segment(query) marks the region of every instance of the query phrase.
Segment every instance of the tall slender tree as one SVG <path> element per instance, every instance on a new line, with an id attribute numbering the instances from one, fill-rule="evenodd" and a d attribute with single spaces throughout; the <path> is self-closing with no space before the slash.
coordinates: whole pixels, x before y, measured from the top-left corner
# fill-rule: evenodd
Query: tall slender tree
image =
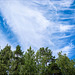
<path id="1" fill-rule="evenodd" d="M 31 49 L 31 46 L 28 50 L 27 48 L 27 51 L 24 56 L 24 60 L 25 58 L 24 62 L 23 71 L 22 70 L 23 74 L 24 75 L 36 75 L 36 66 L 35 57 L 34 50 Z"/>
<path id="2" fill-rule="evenodd" d="M 23 63 L 22 58 L 23 60 L 23 53 L 20 46 L 18 44 L 16 47 L 16 51 L 14 51 L 14 55 L 11 66 L 11 70 L 10 74 L 15 75 L 21 75 L 20 71 L 22 63 Z"/>
<path id="3" fill-rule="evenodd" d="M 46 48 L 43 47 L 39 49 L 36 54 L 36 61 L 38 68 L 37 66 L 38 72 L 39 74 L 44 75 L 45 75 L 46 70 L 47 66 L 48 63 L 52 63 L 51 62 L 54 58 L 52 55 L 52 53 L 50 49 L 49 50 L 47 46 Z"/>
<path id="4" fill-rule="evenodd" d="M 13 56 L 13 54 L 11 50 L 11 46 L 6 45 L 4 49 L 2 51 L 1 49 L 0 56 L 0 63 L 1 67 L 0 65 L 1 70 L 0 71 L 2 70 L 3 72 L 0 73 L 3 73 L 4 72 L 4 74 L 8 74 L 5 72 L 8 72 L 9 74 L 11 64 L 11 60 Z"/>
<path id="5" fill-rule="evenodd" d="M 62 55 L 62 52 L 60 52 L 58 53 L 58 57 L 56 61 L 56 62 L 61 70 L 62 74 L 63 75 L 75 75 L 75 72 L 73 70 L 75 69 L 74 66 L 75 62 L 74 62 L 67 57 L 66 54 Z"/>

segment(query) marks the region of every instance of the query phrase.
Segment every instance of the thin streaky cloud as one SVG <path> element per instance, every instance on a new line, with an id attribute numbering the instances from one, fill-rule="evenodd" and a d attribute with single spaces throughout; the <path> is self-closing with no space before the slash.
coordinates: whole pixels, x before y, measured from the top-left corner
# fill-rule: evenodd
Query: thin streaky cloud
<path id="1" fill-rule="evenodd" d="M 68 56 L 72 48 L 69 44 L 69 42 L 70 44 L 72 39 L 68 40 L 70 37 L 71 39 L 73 34 L 74 36 L 75 24 L 70 25 L 69 21 L 65 20 L 67 21 L 59 20 L 62 19 L 66 19 L 72 17 L 74 21 L 74 16 L 75 14 L 73 12 L 70 14 L 63 13 L 65 9 L 66 10 L 74 11 L 72 10 L 74 9 L 70 8 L 72 3 L 73 3 L 74 0 L 67 0 L 69 1 L 62 0 L 58 1 L 60 0 L 45 0 L 47 1 L 43 0 L 42 1 L 40 0 L 34 0 L 36 1 L 32 0 L 31 1 L 29 0 L 24 0 L 26 1 L 22 0 L 21 1 L 19 0 L 14 0 L 12 1 L 8 0 L 6 1 L 2 0 L 1 2 L 0 0 L 0 10 L 10 29 L 14 34 L 16 37 L 20 45 L 21 45 L 24 51 L 24 49 L 26 50 L 29 46 L 33 46 L 31 47 L 37 49 L 44 46 L 45 47 L 49 46 L 48 47 L 54 52 L 57 52 L 62 50 L 63 52 L 67 53 Z M 63 12 L 60 11 L 63 10 Z M 54 53 L 55 55 L 57 54 L 55 53 Z M 71 15 L 70 17 L 68 16 Z M 9 42 L 12 44 L 10 41 Z M 64 16 L 65 15 L 67 16 Z"/>

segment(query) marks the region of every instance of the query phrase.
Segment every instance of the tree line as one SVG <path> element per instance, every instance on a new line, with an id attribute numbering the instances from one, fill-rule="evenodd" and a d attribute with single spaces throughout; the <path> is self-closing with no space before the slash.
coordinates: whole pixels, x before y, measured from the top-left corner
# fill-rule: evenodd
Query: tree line
<path id="1" fill-rule="evenodd" d="M 0 52 L 0 75 L 75 75 L 75 59 L 71 59 L 71 60 L 65 55 L 67 54 L 62 54 L 62 52 L 59 52 L 58 54 L 58 58 L 54 58 L 56 57 L 52 55 L 52 51 L 47 47 L 45 48 L 43 47 L 38 50 L 37 50 L 36 54 L 35 52 L 30 46 L 29 49 L 28 48 L 26 52 L 24 52 L 22 51 L 20 46 L 18 45 L 17 44 L 16 49 L 15 51 L 11 50 L 11 46 L 7 45 L 6 44 L 5 48 L 1 49 Z"/>

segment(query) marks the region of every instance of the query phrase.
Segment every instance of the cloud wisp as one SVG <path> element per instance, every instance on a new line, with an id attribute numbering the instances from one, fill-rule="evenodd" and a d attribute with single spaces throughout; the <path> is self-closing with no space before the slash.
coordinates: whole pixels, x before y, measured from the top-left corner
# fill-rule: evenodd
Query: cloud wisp
<path id="1" fill-rule="evenodd" d="M 71 37 L 73 35 L 74 35 L 74 29 L 75 25 L 74 24 L 72 25 L 66 20 L 67 21 L 59 20 L 63 17 L 60 17 L 65 15 L 61 10 L 71 9 L 70 7 L 73 2 L 73 0 L 67 0 L 69 1 L 61 0 L 62 1 L 56 0 L 45 0 L 47 1 L 43 0 L 42 1 L 40 0 L 30 0 L 32 1 L 26 0 L 27 1 L 21 0 L 22 1 L 18 0 L 14 0 L 12 1 L 8 0 L 6 1 L 2 0 L 1 2 L 0 0 L 0 10 L 5 20 L 6 20 L 9 27 L 14 34 L 15 34 L 18 41 L 20 45 L 21 45 L 23 49 L 25 48 L 26 50 L 29 46 L 33 46 L 31 47 L 37 49 L 44 46 L 44 47 L 48 47 L 47 46 L 51 48 L 52 50 L 57 52 L 59 49 L 59 52 L 62 48 L 62 51 L 68 54 L 72 48 L 69 44 L 71 43 L 71 42 L 68 44 L 69 41 L 67 39 Z M 73 15 L 72 18 L 74 18 Z M 65 17 L 64 17 L 62 18 L 67 18 Z M 9 42 L 11 43 L 10 40 Z M 63 50 L 66 49 L 65 51 Z M 72 29 L 73 31 L 71 31 Z"/>

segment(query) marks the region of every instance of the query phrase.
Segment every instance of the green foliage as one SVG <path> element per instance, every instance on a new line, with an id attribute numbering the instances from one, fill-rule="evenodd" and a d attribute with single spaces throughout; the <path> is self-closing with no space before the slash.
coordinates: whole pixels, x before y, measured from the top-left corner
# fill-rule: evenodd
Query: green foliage
<path id="1" fill-rule="evenodd" d="M 75 69 L 74 66 L 75 62 L 74 61 L 69 59 L 66 55 L 67 54 L 62 55 L 61 53 L 63 52 L 59 52 L 58 55 L 59 56 L 56 61 L 56 62 L 61 70 L 62 74 L 63 75 L 75 75 L 75 72 L 73 70 Z"/>
<path id="2" fill-rule="evenodd" d="M 13 52 L 14 55 L 12 61 L 11 65 L 11 69 L 10 74 L 15 75 L 20 75 L 20 72 L 21 66 L 23 62 L 23 53 L 20 46 L 18 45 L 17 44 L 16 51 Z"/>
<path id="3" fill-rule="evenodd" d="M 18 45 L 17 44 L 16 51 L 14 51 L 15 55 L 17 55 L 17 57 L 23 55 L 23 53 L 20 46 Z"/>
<path id="4" fill-rule="evenodd" d="M 5 47 L 2 51 L 1 49 L 0 56 L 0 74 L 8 74 L 6 72 L 10 70 L 11 62 L 11 61 L 13 54 L 11 50 L 11 46 L 7 46 L 9 45 L 5 46 Z"/>
<path id="5" fill-rule="evenodd" d="M 45 75 L 46 70 L 48 62 L 49 63 L 51 63 L 54 58 L 52 55 L 52 53 L 50 49 L 48 49 L 48 47 L 45 48 L 43 47 L 39 49 L 36 54 L 36 58 L 37 68 L 38 73 L 42 75 Z"/>
<path id="6" fill-rule="evenodd" d="M 58 53 L 58 57 L 56 60 L 55 56 L 52 55 L 52 51 L 47 47 L 45 48 L 43 47 L 36 51 L 38 52 L 35 53 L 30 46 L 29 50 L 28 48 L 27 50 L 24 54 L 24 51 L 23 53 L 20 46 L 18 45 L 16 46 L 16 50 L 14 51 L 11 50 L 11 46 L 6 45 L 5 48 L 0 51 L 0 75 L 75 75 L 75 59 L 71 60 L 65 55 L 67 54 L 63 54 L 62 56 L 62 52 L 60 52 Z"/>
<path id="7" fill-rule="evenodd" d="M 22 71 L 24 75 L 35 75 L 36 73 L 36 67 L 35 56 L 34 52 L 31 48 L 31 46 L 24 55 L 24 65 Z"/>
<path id="8" fill-rule="evenodd" d="M 61 75 L 61 72 L 58 66 L 54 61 L 53 63 L 49 64 L 47 69 L 46 70 L 46 75 L 54 75 L 52 74 L 57 75 Z"/>

